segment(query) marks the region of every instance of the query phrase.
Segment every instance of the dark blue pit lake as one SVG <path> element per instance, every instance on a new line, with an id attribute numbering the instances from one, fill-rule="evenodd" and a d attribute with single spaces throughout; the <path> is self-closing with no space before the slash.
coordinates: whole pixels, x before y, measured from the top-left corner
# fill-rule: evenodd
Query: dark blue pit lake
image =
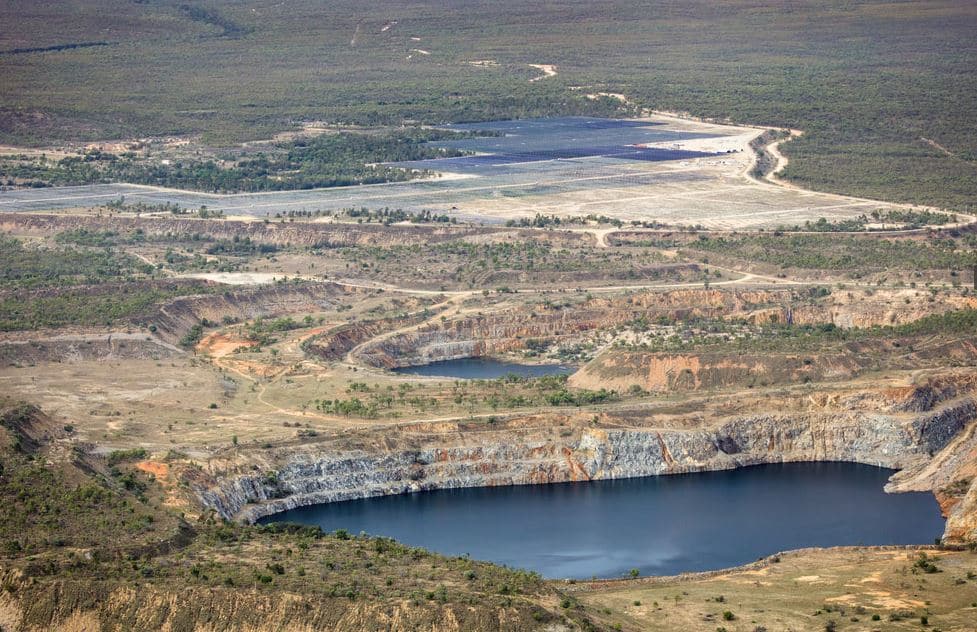
<path id="1" fill-rule="evenodd" d="M 434 362 L 429 364 L 394 369 L 396 373 L 424 376 L 431 376 L 464 379 L 494 379 L 513 374 L 523 377 L 538 377 L 550 375 L 568 375 L 575 372 L 575 368 L 569 366 L 549 364 L 537 365 L 527 365 L 502 361 L 496 359 L 483 357 L 476 357 Z"/>
<path id="2" fill-rule="evenodd" d="M 644 575 L 665 575 L 735 566 L 784 550 L 813 546 L 907 544 L 927 544 L 943 534 L 944 523 L 934 497 L 928 493 L 885 494 L 882 487 L 894 471 L 860 464 L 831 462 L 764 465 L 728 471 L 580 483 L 443 490 L 351 501 L 300 508 L 265 518 L 262 522 L 288 521 L 389 537 L 447 555 L 469 554 L 474 558 L 536 571 L 549 578 L 620 577 L 635 567 Z"/>

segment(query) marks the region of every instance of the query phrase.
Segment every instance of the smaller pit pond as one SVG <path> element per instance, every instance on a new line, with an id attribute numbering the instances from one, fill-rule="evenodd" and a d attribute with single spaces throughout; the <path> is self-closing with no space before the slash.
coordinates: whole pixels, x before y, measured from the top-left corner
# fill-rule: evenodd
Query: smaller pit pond
<path id="1" fill-rule="evenodd" d="M 429 364 L 393 369 L 396 373 L 424 376 L 464 379 L 494 379 L 513 374 L 523 377 L 539 377 L 553 375 L 569 375 L 576 371 L 575 367 L 558 364 L 549 364 L 531 365 L 514 363 L 486 357 L 474 357 L 434 362 Z"/>

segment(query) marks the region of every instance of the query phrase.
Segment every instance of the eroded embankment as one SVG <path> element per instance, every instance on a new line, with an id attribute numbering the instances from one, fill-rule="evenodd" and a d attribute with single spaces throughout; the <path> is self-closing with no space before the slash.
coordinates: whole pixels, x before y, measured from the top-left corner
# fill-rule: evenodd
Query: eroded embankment
<path id="1" fill-rule="evenodd" d="M 947 296 L 932 302 L 914 290 L 883 290 L 870 293 L 837 292 L 826 296 L 806 290 L 752 290 L 684 289 L 665 292 L 644 292 L 617 298 L 597 297 L 567 305 L 546 302 L 507 309 L 485 314 L 468 315 L 444 321 L 432 321 L 403 333 L 383 337 L 359 347 L 353 355 L 354 360 L 372 367 L 395 368 L 425 364 L 436 361 L 492 355 L 525 349 L 530 341 L 546 344 L 570 342 L 588 332 L 607 330 L 640 322 L 648 323 L 686 321 L 697 319 L 737 320 L 754 325 L 775 323 L 801 325 L 830 324 L 841 328 L 864 327 L 904 324 L 930 314 L 977 306 L 977 298 L 960 296 Z M 823 373 L 829 375 L 853 375 L 858 367 L 840 359 L 833 367 L 821 362 L 800 367 L 798 375 L 808 374 L 811 380 Z"/>
<path id="2" fill-rule="evenodd" d="M 62 231 L 82 229 L 109 229 L 118 233 L 130 233 L 138 231 L 146 238 L 172 241 L 204 236 L 213 239 L 248 238 L 255 242 L 285 247 L 291 246 L 325 248 L 360 246 L 390 246 L 440 242 L 461 239 L 485 240 L 494 238 L 505 239 L 515 237 L 530 238 L 568 246 L 592 245 L 594 240 L 591 234 L 568 231 L 536 231 L 499 227 L 416 225 L 412 224 L 398 225 L 395 230 L 383 225 L 331 222 L 269 222 L 226 220 L 217 221 L 182 218 L 136 217 L 115 215 L 108 217 L 84 215 L 9 213 L 0 216 L 0 230 L 23 233 L 49 235 Z"/>
<path id="3" fill-rule="evenodd" d="M 673 393 L 733 387 L 748 388 L 805 383 L 823 383 L 849 380 L 872 371 L 922 369 L 953 365 L 977 365 L 977 345 L 973 339 L 962 339 L 949 342 L 932 342 L 924 340 L 891 338 L 845 343 L 828 352 L 816 349 L 803 353 L 765 352 L 732 350 L 679 353 L 611 349 L 597 357 L 569 378 L 569 385 L 581 388 L 605 388 L 624 392 L 635 387 L 653 393 Z"/>
<path id="4" fill-rule="evenodd" d="M 249 521 L 298 506 L 431 489 L 607 479 L 725 469 L 764 463 L 811 461 L 851 461 L 900 469 L 922 467 L 944 451 L 977 417 L 972 376 L 955 377 L 941 388 L 929 386 L 881 391 L 852 391 L 833 396 L 807 395 L 764 404 L 768 410 L 723 415 L 722 407 L 691 412 L 659 410 L 618 410 L 611 413 L 550 413 L 513 418 L 493 425 L 468 422 L 408 425 L 357 434 L 353 437 L 263 450 L 232 450 L 210 462 L 206 471 L 187 472 L 188 479 L 202 504 L 227 518 Z"/>
<path id="5" fill-rule="evenodd" d="M 301 346 L 304 352 L 321 360 L 332 361 L 342 360 L 351 351 L 356 347 L 380 334 L 400 328 L 407 327 L 423 322 L 426 316 L 422 313 L 396 318 L 387 318 L 347 324 L 336 327 L 322 334 L 310 338 Z"/>
<path id="6" fill-rule="evenodd" d="M 435 361 L 496 354 L 525 348 L 529 340 L 538 340 L 548 344 L 571 339 L 582 333 L 619 326 L 639 318 L 675 320 L 693 318 L 717 318 L 732 314 L 744 315 L 761 308 L 765 310 L 787 309 L 794 297 L 790 291 L 731 291 L 696 289 L 658 293 L 646 292 L 618 298 L 591 298 L 572 305 L 561 305 L 547 302 L 507 309 L 488 314 L 469 315 L 446 321 L 431 322 L 405 333 L 386 337 L 358 349 L 354 359 L 369 366 L 391 368 L 425 364 Z"/>
<path id="7" fill-rule="evenodd" d="M 262 591 L 230 585 L 221 587 L 143 582 L 137 589 L 118 580 L 97 578 L 75 578 L 69 574 L 51 581 L 40 582 L 19 570 L 0 568 L 0 581 L 6 589 L 0 597 L 0 618 L 5 630 L 57 630 L 63 632 L 98 630 L 318 630 L 349 631 L 378 630 L 483 630 L 500 632 L 539 630 L 539 625 L 532 615 L 545 611 L 522 603 L 500 610 L 483 604 L 453 603 L 399 599 L 392 603 L 378 599 L 352 599 L 346 596 L 316 594 L 312 596 L 286 590 Z"/>
<path id="8" fill-rule="evenodd" d="M 318 311 L 333 310 L 345 300 L 370 292 L 368 290 L 326 282 L 291 282 L 234 290 L 228 290 L 221 293 L 178 298 L 165 303 L 148 319 L 162 339 L 170 343 L 178 341 L 192 327 L 203 321 L 217 323 L 232 322 L 297 313 L 313 313 Z"/>
<path id="9" fill-rule="evenodd" d="M 117 333 L 77 335 L 60 335 L 38 340 L 0 341 L 0 367 L 19 364 L 56 363 L 66 363 L 86 361 L 105 361 L 117 359 L 142 359 L 163 360 L 181 355 L 183 351 L 171 345 L 144 334 Z"/>

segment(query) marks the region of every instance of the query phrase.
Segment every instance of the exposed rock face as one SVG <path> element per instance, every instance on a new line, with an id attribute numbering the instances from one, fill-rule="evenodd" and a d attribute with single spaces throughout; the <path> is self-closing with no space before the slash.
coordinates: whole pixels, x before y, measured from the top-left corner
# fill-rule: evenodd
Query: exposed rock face
<path id="1" fill-rule="evenodd" d="M 382 332 L 391 330 L 397 327 L 406 327 L 423 321 L 423 315 L 413 315 L 402 318 L 388 318 L 348 324 L 337 327 L 324 334 L 310 338 L 303 347 L 305 352 L 322 360 L 331 361 L 341 360 L 352 350 L 357 346 Z"/>
<path id="2" fill-rule="evenodd" d="M 944 511 L 947 517 L 947 523 L 945 537 L 952 541 L 977 541 L 977 478 L 971 477 L 969 487 L 959 499 L 948 507 L 944 506 Z M 971 458 L 977 458 L 977 452 L 971 448 L 970 453 Z M 968 479 L 959 479 L 966 483 Z"/>
<path id="3" fill-rule="evenodd" d="M 83 290 L 102 295 L 114 292 L 124 293 L 132 287 L 180 292 L 184 295 L 130 316 L 130 324 L 139 327 L 155 326 L 157 335 L 167 344 L 174 344 L 192 327 L 205 319 L 218 324 L 227 319 L 244 320 L 334 309 L 340 304 L 368 293 L 372 290 L 328 282 L 296 281 L 249 287 L 239 286 L 233 289 L 210 282 L 171 279 L 142 281 L 131 284 L 104 284 L 96 286 L 83 286 Z M 58 287 L 29 291 L 28 297 L 42 298 L 57 295 L 64 290 Z M 4 339 L 30 340 L 37 336 L 16 332 L 3 334 Z M 63 336 L 53 331 L 49 338 Z"/>
<path id="4" fill-rule="evenodd" d="M 927 315 L 977 306 L 977 298 L 951 296 L 932 303 L 913 291 L 875 291 L 871 296 L 842 294 L 823 297 L 787 290 L 747 290 L 685 289 L 665 292 L 642 292 L 623 298 L 593 298 L 571 306 L 537 306 L 451 320 L 444 323 L 432 323 L 403 334 L 384 338 L 357 350 L 353 359 L 373 367 L 394 368 L 469 357 L 497 354 L 525 348 L 528 341 L 536 339 L 548 343 L 570 341 L 584 333 L 626 325 L 640 319 L 650 322 L 695 318 L 718 318 L 758 323 L 832 324 L 841 328 L 878 326 L 910 322 Z M 739 357 L 734 364 L 715 358 L 683 356 L 659 357 L 654 363 L 634 357 L 616 359 L 623 387 L 644 382 L 646 390 L 660 390 L 674 383 L 684 390 L 689 388 L 678 374 L 688 368 L 714 375 L 703 380 L 693 379 L 695 389 L 701 383 L 731 384 L 744 382 L 744 376 L 753 376 L 759 382 L 768 374 L 770 383 L 789 380 L 780 378 L 787 374 L 796 379 L 845 378 L 872 364 L 837 355 L 803 363 L 814 356 L 770 356 L 757 353 Z M 966 349 L 947 348 L 947 352 L 976 357 Z M 613 379 L 615 371 L 605 370 L 600 377 Z M 634 375 L 624 378 L 625 369 L 633 370 Z"/>
<path id="5" fill-rule="evenodd" d="M 763 463 L 830 460 L 858 462 L 894 468 L 920 467 L 931 461 L 931 455 L 944 449 L 960 429 L 973 426 L 977 411 L 970 395 L 949 398 L 903 393 L 856 392 L 845 397 L 808 401 L 797 412 L 735 415 L 707 425 L 686 417 L 654 427 L 655 416 L 642 411 L 616 411 L 611 415 L 601 415 L 596 427 L 588 417 L 554 413 L 510 420 L 499 430 L 468 433 L 458 424 L 419 425 L 406 432 L 387 430 L 381 443 L 347 446 L 326 442 L 213 461 L 209 473 L 193 482 L 200 501 L 225 517 L 248 521 L 298 506 L 430 489 L 608 479 L 732 468 Z M 918 415 L 904 413 L 907 402 L 914 406 L 928 397 L 931 405 Z M 635 428 L 608 427 L 633 423 Z"/>
<path id="6" fill-rule="evenodd" d="M 647 390 L 670 391 L 743 385 L 790 384 L 802 381 L 836 382 L 830 391 L 785 391 L 770 399 L 712 405 L 708 400 L 657 412 L 654 407 L 575 415 L 557 411 L 515 418 L 493 426 L 455 422 L 377 428 L 264 450 L 237 448 L 209 461 L 207 469 L 186 476 L 201 503 L 225 517 L 248 521 L 298 506 L 427 489 L 607 479 L 721 469 L 771 462 L 841 460 L 905 469 L 892 488 L 937 490 L 950 482 L 958 485 L 943 505 L 949 513 L 948 538 L 975 538 L 973 513 L 977 492 L 960 493 L 960 476 L 938 463 L 975 462 L 960 438 L 973 431 L 977 410 L 973 397 L 977 383 L 970 368 L 940 379 L 929 377 L 902 387 L 853 390 L 842 385 L 848 377 L 879 367 L 910 369 L 946 367 L 947 359 L 969 368 L 977 358 L 977 347 L 969 340 L 922 342 L 907 350 L 898 340 L 853 341 L 833 354 L 635 354 L 595 363 L 572 379 L 575 386 L 627 389 L 638 376 Z M 307 350 L 331 361 L 347 356 L 376 367 L 396 367 L 522 349 L 530 339 L 556 340 L 642 318 L 698 316 L 771 320 L 771 313 L 795 322 L 802 307 L 806 318 L 835 323 L 842 310 L 788 290 L 726 291 L 697 289 L 658 293 L 640 293 L 621 298 L 591 298 L 570 306 L 539 305 L 412 327 L 418 319 L 385 320 L 341 326 L 316 340 Z M 918 305 L 902 302 L 916 318 L 918 308 L 938 313 L 958 306 L 923 301 Z M 869 297 L 887 304 L 902 295 L 883 296 Z M 869 322 L 870 308 L 857 321 Z M 404 328 L 404 333 L 378 335 Z"/>
<path id="7" fill-rule="evenodd" d="M 920 416 L 913 421 L 911 428 L 913 435 L 925 448 L 929 454 L 934 454 L 947 447 L 954 438 L 967 426 L 969 422 L 977 418 L 977 404 L 971 399 L 966 399 L 957 403 Z"/>
<path id="8" fill-rule="evenodd" d="M 194 325 L 205 319 L 218 323 L 225 318 L 244 320 L 295 313 L 305 313 L 335 308 L 342 300 L 366 291 L 328 282 L 319 283 L 295 282 L 222 292 L 218 294 L 209 294 L 175 299 L 161 306 L 148 320 L 149 324 L 154 324 L 161 338 L 171 343 L 176 342 Z"/>
<path id="9" fill-rule="evenodd" d="M 355 359 L 370 366 L 393 368 L 429 363 L 435 361 L 495 354 L 525 348 L 527 340 L 538 339 L 550 342 L 568 339 L 585 332 L 622 325 L 638 318 L 659 318 L 718 317 L 728 314 L 745 314 L 759 305 L 789 304 L 793 297 L 789 291 L 730 291 L 697 289 L 672 291 L 664 293 L 641 293 L 625 298 L 593 298 L 569 307 L 539 305 L 532 308 L 503 311 L 489 315 L 471 316 L 421 328 L 401 335 L 386 338 L 357 351 Z"/>
<path id="10" fill-rule="evenodd" d="M 865 365 L 859 358 L 841 354 L 824 355 L 820 354 L 797 355 L 775 354 L 733 354 L 727 353 L 683 354 L 628 352 L 610 352 L 596 359 L 571 377 L 569 383 L 573 386 L 585 388 L 601 387 L 623 391 L 636 385 L 647 391 L 656 392 L 686 391 L 731 386 L 747 386 L 845 379 L 854 376 Z"/>
<path id="11" fill-rule="evenodd" d="M 431 327 L 383 339 L 356 352 L 355 359 L 359 362 L 376 367 L 393 368 L 425 364 L 436 361 L 490 355 L 523 348 L 527 339 L 544 339 L 551 341 L 561 337 L 568 337 L 576 333 L 597 328 L 600 321 L 595 318 L 587 318 L 577 314 L 578 318 L 568 318 L 566 314 L 540 316 L 534 313 L 530 318 L 514 314 L 468 318 L 447 323 L 442 327 Z"/>
<path id="12" fill-rule="evenodd" d="M 887 488 L 893 491 L 915 491 L 934 490 L 947 520 L 945 537 L 953 541 L 977 540 L 977 430 L 975 400 L 970 394 L 977 390 L 977 374 L 970 373 L 954 380 L 936 379 L 906 399 L 907 410 L 925 409 L 913 423 L 913 431 L 921 437 L 925 436 L 932 458 L 897 473 Z"/>
<path id="13" fill-rule="evenodd" d="M 844 344 L 829 354 L 815 350 L 807 353 L 794 353 L 715 351 L 696 353 L 673 353 L 609 349 L 569 378 L 570 385 L 582 388 L 609 388 L 622 392 L 635 385 L 649 392 L 678 392 L 731 387 L 748 387 L 814 382 L 818 383 L 844 381 L 872 370 L 910 370 L 958 365 L 971 366 L 977 363 L 977 347 L 972 340 L 962 339 L 947 343 L 930 344 L 926 341 L 913 340 L 908 344 L 897 339 L 872 339 Z"/>
<path id="14" fill-rule="evenodd" d="M 712 431 L 584 430 L 563 439 L 529 439 L 492 442 L 446 447 L 429 447 L 378 454 L 361 451 L 320 453 L 312 449 L 291 453 L 273 481 L 263 474 L 238 476 L 217 487 L 198 492 L 202 501 L 225 517 L 249 520 L 298 506 L 428 489 L 608 479 L 730 468 L 768 462 L 824 460 L 858 461 L 899 468 L 926 453 L 922 446 L 913 443 L 905 430 L 891 419 L 853 420 L 843 425 L 820 419 L 794 420 L 773 416 L 738 419 Z"/>
<path id="15" fill-rule="evenodd" d="M 801 303 L 792 305 L 789 317 L 794 324 L 810 324 L 831 323 L 844 329 L 907 324 L 918 320 L 928 315 L 956 310 L 977 308 L 977 298 L 970 296 L 943 296 L 931 302 L 925 292 L 909 289 L 874 292 L 870 295 L 848 292 L 836 292 L 820 303 Z M 779 318 L 780 322 L 786 322 L 788 315 L 785 311 Z"/>

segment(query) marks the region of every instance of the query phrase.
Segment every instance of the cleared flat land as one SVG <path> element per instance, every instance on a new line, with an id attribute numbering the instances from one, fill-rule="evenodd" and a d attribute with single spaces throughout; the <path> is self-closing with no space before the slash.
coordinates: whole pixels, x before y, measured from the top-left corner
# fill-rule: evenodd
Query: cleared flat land
<path id="1" fill-rule="evenodd" d="M 47 210 L 101 205 L 124 196 L 127 202 L 175 203 L 188 208 L 206 207 L 234 216 L 266 217 L 289 212 L 338 211 L 349 207 L 398 208 L 408 211 L 430 210 L 448 213 L 463 221 L 496 223 L 543 214 L 566 217 L 596 214 L 625 221 L 657 222 L 678 226 L 700 226 L 711 229 L 747 229 L 787 227 L 822 218 L 835 221 L 897 206 L 881 202 L 799 190 L 756 181 L 746 175 L 755 158 L 747 143 L 760 133 L 759 129 L 708 124 L 661 116 L 629 121 L 584 118 L 556 119 L 563 124 L 556 129 L 552 120 L 545 120 L 466 126 L 495 128 L 506 136 L 456 142 L 479 153 L 474 157 L 405 163 L 405 167 L 430 169 L 446 174 L 440 178 L 413 182 L 298 191 L 219 195 L 124 184 L 114 184 L 13 191 L 0 194 L 0 212 Z"/>
<path id="2" fill-rule="evenodd" d="M 972 630 L 977 616 L 977 584 L 965 578 L 974 573 L 977 560 L 972 553 L 926 552 L 940 572 L 924 574 L 915 566 L 920 552 L 908 550 L 824 549 L 816 551 L 800 551 L 777 557 L 778 562 L 712 576 L 587 585 L 581 588 L 580 601 L 604 613 L 604 623 L 621 625 L 624 630 L 727 630 L 731 631 L 776 630 L 910 630 L 915 629 Z M 921 627 L 923 612 L 932 628 Z"/>

